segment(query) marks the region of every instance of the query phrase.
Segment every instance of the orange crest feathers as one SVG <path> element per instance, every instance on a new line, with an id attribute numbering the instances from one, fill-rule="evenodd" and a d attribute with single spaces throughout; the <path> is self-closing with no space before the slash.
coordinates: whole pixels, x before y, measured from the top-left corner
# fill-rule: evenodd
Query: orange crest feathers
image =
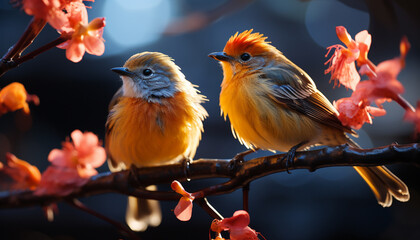
<path id="1" fill-rule="evenodd" d="M 226 44 L 224 50 L 228 55 L 234 56 L 242 54 L 244 52 L 248 52 L 252 54 L 257 54 L 260 52 L 268 51 L 267 50 L 274 47 L 269 44 L 270 42 L 264 41 L 268 38 L 263 36 L 265 35 L 258 33 L 252 33 L 253 29 L 249 29 L 239 34 L 237 31 L 235 35 L 230 37 L 230 38 Z"/>

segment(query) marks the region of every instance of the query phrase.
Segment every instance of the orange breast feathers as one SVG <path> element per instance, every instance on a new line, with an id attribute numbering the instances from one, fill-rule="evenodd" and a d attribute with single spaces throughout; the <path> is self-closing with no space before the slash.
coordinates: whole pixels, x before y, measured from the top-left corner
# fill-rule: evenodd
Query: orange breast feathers
<path id="1" fill-rule="evenodd" d="M 124 163 L 127 168 L 132 164 L 138 167 L 164 164 L 179 160 L 185 157 L 193 157 L 201 137 L 202 127 L 202 120 L 205 114 L 204 108 L 188 100 L 185 93 L 179 92 L 170 98 L 162 98 L 160 103 L 148 102 L 140 98 L 122 97 L 111 111 L 108 123 L 108 150 L 111 158 L 116 162 Z"/>
<path id="2" fill-rule="evenodd" d="M 233 75 L 229 75 L 225 74 L 220 95 L 220 106 L 225 118 L 229 117 L 233 134 L 243 144 L 249 148 L 259 147 L 263 149 L 272 150 L 287 151 L 292 147 L 301 142 L 308 139 L 319 131 L 319 126 L 305 116 L 287 108 L 288 107 L 274 100 L 273 90 L 273 84 L 266 80 L 258 77 L 258 73 L 250 74 L 245 71 L 241 71 Z M 230 72 L 231 64 L 222 62 L 224 71 Z"/>

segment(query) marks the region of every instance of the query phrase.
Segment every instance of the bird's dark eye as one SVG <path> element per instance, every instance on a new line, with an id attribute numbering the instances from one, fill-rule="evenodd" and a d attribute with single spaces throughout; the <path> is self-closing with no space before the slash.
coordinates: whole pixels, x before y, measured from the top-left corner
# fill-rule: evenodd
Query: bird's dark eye
<path id="1" fill-rule="evenodd" d="M 240 57 L 242 61 L 247 61 L 251 59 L 251 55 L 248 53 L 243 53 Z"/>
<path id="2" fill-rule="evenodd" d="M 145 69 L 144 69 L 142 73 L 143 73 L 144 76 L 151 76 L 153 72 L 151 69 L 147 68 Z"/>

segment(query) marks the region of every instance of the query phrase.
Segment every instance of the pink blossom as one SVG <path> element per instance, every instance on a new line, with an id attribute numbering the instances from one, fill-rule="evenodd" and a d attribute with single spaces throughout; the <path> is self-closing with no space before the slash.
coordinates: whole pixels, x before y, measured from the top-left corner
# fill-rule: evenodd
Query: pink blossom
<path id="1" fill-rule="evenodd" d="M 52 27 L 58 30 L 63 36 L 69 37 L 71 39 L 57 46 L 58 47 L 66 50 L 66 57 L 73 62 L 79 62 L 86 51 L 91 54 L 96 55 L 102 55 L 105 49 L 104 42 L 102 37 L 105 24 L 105 18 L 96 18 L 88 24 L 88 16 L 86 8 L 82 0 L 23 0 L 23 8 L 28 15 L 33 15 L 37 18 L 44 19 L 49 22 Z"/>
<path id="2" fill-rule="evenodd" d="M 183 187 L 180 182 L 174 180 L 171 185 L 171 188 L 176 192 L 182 195 L 177 205 L 174 210 L 174 213 L 177 218 L 181 221 L 188 221 L 190 220 L 192 215 L 193 201 L 196 198 L 192 194 L 186 191 Z"/>
<path id="3" fill-rule="evenodd" d="M 243 210 L 239 210 L 234 213 L 232 217 L 221 220 L 216 219 L 212 222 L 211 227 L 211 231 L 218 233 L 219 237 L 222 231 L 229 231 L 231 240 L 258 240 L 258 233 L 254 230 L 249 227 L 250 221 L 250 217 L 247 212 Z"/>
<path id="4" fill-rule="evenodd" d="M 348 126 L 356 129 L 360 129 L 364 123 L 372 124 L 372 119 L 371 115 L 376 116 L 382 116 L 386 114 L 386 111 L 383 109 L 370 106 L 367 105 L 366 102 L 352 95 L 352 97 L 339 99 L 338 101 L 334 101 L 334 105 L 339 113 L 338 117 L 344 126 Z"/>
<path id="5" fill-rule="evenodd" d="M 75 26 L 75 30 L 72 34 L 71 39 L 57 46 L 58 47 L 66 50 L 66 57 L 70 60 L 74 62 L 79 62 L 82 58 L 86 50 L 89 54 L 98 55 L 103 55 L 105 48 L 104 41 L 102 37 L 103 33 L 103 29 L 105 26 L 105 18 L 97 18 L 88 23 L 80 22 Z"/>
<path id="6" fill-rule="evenodd" d="M 375 69 L 371 69 L 367 64 L 361 66 L 360 71 L 359 69 L 360 74 L 368 76 L 369 80 L 359 83 L 356 89 L 355 94 L 361 94 L 356 92 L 362 92 L 366 99 L 371 102 L 383 102 L 386 100 L 393 100 L 401 104 L 401 98 L 400 94 L 404 93 L 404 88 L 402 84 L 397 79 L 398 75 L 404 66 L 405 62 L 405 57 L 410 46 L 406 38 L 403 38 L 400 45 L 401 53 L 400 57 L 385 61 L 380 63 Z M 401 105 L 406 108 L 405 104 Z"/>
<path id="7" fill-rule="evenodd" d="M 34 193 L 38 195 L 49 194 L 54 194 L 62 196 L 68 195 L 70 193 L 76 188 L 80 187 L 86 183 L 90 177 L 97 174 L 96 168 L 101 166 L 106 161 L 106 154 L 104 148 L 99 145 L 99 141 L 96 135 L 90 132 L 83 133 L 79 130 L 74 130 L 71 134 L 72 143 L 67 139 L 62 145 L 62 150 L 58 149 L 53 149 L 49 154 L 48 159 L 52 164 L 43 172 L 39 186 Z"/>
<path id="8" fill-rule="evenodd" d="M 334 52 L 332 56 L 325 64 L 329 64 L 327 71 L 326 69 L 324 74 L 331 73 L 331 80 L 335 80 L 335 85 L 340 85 L 341 84 L 350 89 L 355 90 L 356 86 L 360 80 L 360 76 L 356 69 L 355 61 L 357 60 L 359 64 L 368 63 L 367 54 L 370 48 L 371 40 L 371 36 L 366 30 L 362 31 L 356 35 L 356 41 L 354 41 L 343 26 L 337 26 L 336 29 L 337 35 L 342 42 L 347 46 L 345 47 L 339 44 L 328 47 L 328 53 L 325 55 L 328 56 L 330 51 L 334 49 Z"/>
<path id="9" fill-rule="evenodd" d="M 37 18 L 44 19 L 54 28 L 61 32 L 62 31 L 69 31 L 70 25 L 70 20 L 75 18 L 74 14 L 75 15 L 81 13 L 84 15 L 78 17 L 83 18 L 87 18 L 86 8 L 82 0 L 23 0 L 23 9 L 28 15 L 32 15 Z"/>
<path id="10" fill-rule="evenodd" d="M 76 130 L 71 133 L 72 143 L 67 140 L 63 144 L 62 150 L 57 149 L 53 149 L 49 154 L 48 159 L 54 166 L 74 169 L 77 170 L 79 176 L 83 178 L 88 178 L 92 176 L 97 174 L 96 168 L 101 166 L 105 162 L 106 158 L 106 154 L 104 148 L 99 145 L 99 141 L 96 135 L 90 132 L 83 133 L 79 130 Z"/>

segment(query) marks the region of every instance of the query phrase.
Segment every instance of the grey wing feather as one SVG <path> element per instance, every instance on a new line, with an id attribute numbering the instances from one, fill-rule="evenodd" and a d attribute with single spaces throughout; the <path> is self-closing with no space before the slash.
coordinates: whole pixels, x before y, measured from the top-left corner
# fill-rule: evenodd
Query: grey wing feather
<path id="1" fill-rule="evenodd" d="M 274 83 L 273 88 L 273 92 L 276 100 L 280 103 L 284 104 L 291 109 L 301 113 L 324 125 L 328 125 L 333 127 L 355 135 L 357 134 L 349 127 L 345 126 L 344 127 L 338 117 L 338 112 L 326 97 L 318 90 L 310 77 L 302 70 L 293 64 L 290 65 L 282 65 L 277 68 L 271 68 L 269 72 L 265 73 L 261 77 L 266 78 Z"/>

